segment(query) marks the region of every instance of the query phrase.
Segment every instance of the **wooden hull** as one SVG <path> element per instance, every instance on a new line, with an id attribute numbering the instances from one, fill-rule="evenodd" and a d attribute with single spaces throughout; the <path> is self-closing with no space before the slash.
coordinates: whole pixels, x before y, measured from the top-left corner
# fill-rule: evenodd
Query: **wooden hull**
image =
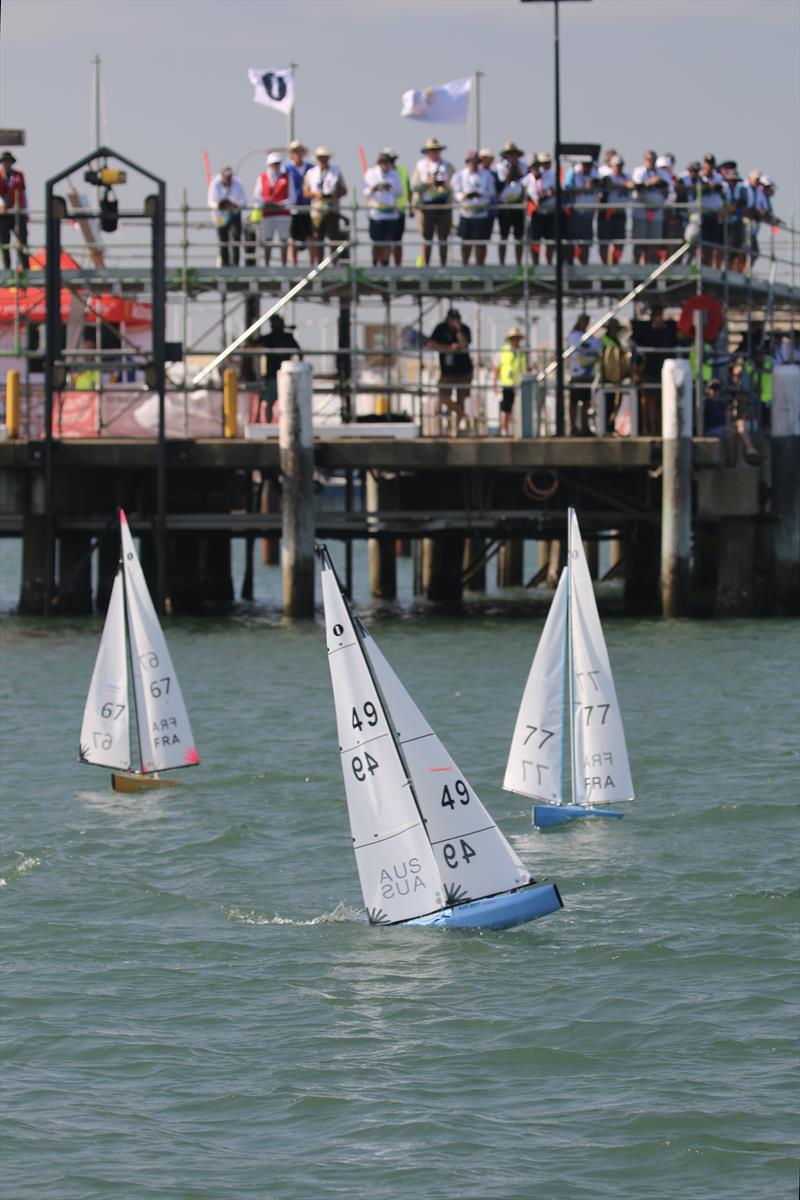
<path id="1" fill-rule="evenodd" d="M 112 789 L 118 792 L 135 793 L 150 790 L 167 788 L 181 785 L 179 779 L 161 778 L 155 775 L 146 775 L 112 772 Z"/>

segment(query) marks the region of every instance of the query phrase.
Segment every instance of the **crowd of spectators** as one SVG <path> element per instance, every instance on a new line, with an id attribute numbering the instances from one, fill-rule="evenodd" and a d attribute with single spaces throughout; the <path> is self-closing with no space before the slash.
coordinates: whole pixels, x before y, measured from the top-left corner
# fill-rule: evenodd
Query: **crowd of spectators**
<path id="1" fill-rule="evenodd" d="M 629 174 L 621 154 L 610 147 L 597 162 L 587 154 L 561 162 L 561 233 L 568 261 L 586 265 L 596 241 L 600 262 L 612 268 L 621 262 L 626 240 L 631 242 L 633 263 L 656 265 L 686 240 L 701 240 L 704 264 L 747 272 L 759 254 L 759 230 L 779 223 L 773 211 L 774 181 L 757 168 L 742 177 L 734 160 L 719 161 L 711 154 L 680 169 L 673 154 L 648 150 Z M 510 242 L 516 263 L 521 263 L 527 243 L 532 264 L 554 262 L 556 226 L 556 172 L 550 152 L 529 155 L 513 141 L 506 141 L 496 156 L 488 147 L 469 152 L 459 170 L 445 156 L 447 147 L 433 135 L 427 139 L 411 172 L 398 166 L 398 154 L 385 146 L 365 172 L 359 201 L 366 210 L 374 265 L 402 265 L 406 217 L 417 217 L 422 246 L 418 264 L 430 265 L 436 245 L 439 265 L 446 265 L 453 230 L 459 242 L 461 264 L 484 265 L 496 226 L 499 263 L 506 263 Z M 299 251 L 307 249 L 311 266 L 319 262 L 327 244 L 341 240 L 348 216 L 340 210 L 347 186 L 329 148 L 318 146 L 311 162 L 306 145 L 293 140 L 286 157 L 271 152 L 255 182 L 247 234 L 262 247 L 264 264 L 269 265 L 273 241 L 278 241 L 282 261 L 297 264 Z M 242 182 L 228 166 L 210 182 L 208 202 L 218 226 L 220 265 L 238 264 L 243 214 L 249 202 Z"/>

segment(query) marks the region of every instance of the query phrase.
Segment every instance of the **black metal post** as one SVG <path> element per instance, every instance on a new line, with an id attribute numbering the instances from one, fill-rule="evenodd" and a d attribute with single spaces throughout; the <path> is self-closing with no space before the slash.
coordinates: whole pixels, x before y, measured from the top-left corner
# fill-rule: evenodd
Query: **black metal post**
<path id="1" fill-rule="evenodd" d="M 44 463 L 45 523 L 46 530 L 45 543 L 43 610 L 45 615 L 52 614 L 55 588 L 55 523 L 53 469 L 53 422 L 56 364 L 60 354 L 61 331 L 60 278 L 61 232 L 60 221 L 67 213 L 61 198 L 54 195 L 52 180 L 46 186 L 45 208 L 46 216 L 46 249 L 45 282 L 46 313 L 45 320 L 46 339 L 45 360 Z"/>
<path id="2" fill-rule="evenodd" d="M 154 385 L 158 395 L 158 436 L 157 457 L 155 550 L 156 564 L 156 606 L 159 613 L 164 614 L 166 595 L 166 522 L 167 500 L 167 465 L 165 415 L 166 383 L 165 362 L 166 280 L 166 185 L 159 180 L 158 194 L 149 196 L 146 202 L 146 212 L 150 216 L 152 227 L 151 249 L 152 283 L 152 338 Z"/>
<path id="3" fill-rule="evenodd" d="M 564 364 L 562 356 L 563 342 L 563 278 L 562 201 L 561 175 L 560 88 L 559 11 L 559 0 L 554 0 L 554 36 L 555 122 L 555 141 L 554 156 L 555 178 L 555 202 L 556 282 L 555 343 L 556 373 L 556 435 L 560 437 L 565 435 L 564 372 Z"/>

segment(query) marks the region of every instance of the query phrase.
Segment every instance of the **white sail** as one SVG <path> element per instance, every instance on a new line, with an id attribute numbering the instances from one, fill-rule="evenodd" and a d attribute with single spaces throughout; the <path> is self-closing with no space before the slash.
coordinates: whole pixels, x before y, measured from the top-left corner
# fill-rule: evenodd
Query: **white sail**
<path id="1" fill-rule="evenodd" d="M 122 550 L 133 678 L 142 772 L 147 773 L 197 764 L 199 759 L 181 691 L 163 633 L 150 597 L 124 512 L 120 511 Z"/>
<path id="2" fill-rule="evenodd" d="M 115 577 L 100 644 L 90 684 L 81 727 L 79 756 L 81 761 L 114 769 L 127 770 L 131 764 L 130 737 L 130 717 L 123 589 L 123 575 L 121 569 Z"/>
<path id="3" fill-rule="evenodd" d="M 563 570 L 539 642 L 524 691 L 512 739 L 503 785 L 504 789 L 548 803 L 562 804 L 562 787 L 565 715 L 564 711 L 567 647 L 567 571 Z"/>
<path id="4" fill-rule="evenodd" d="M 371 921 L 378 923 L 394 923 L 436 912 L 445 905 L 445 894 L 437 864 L 400 755 L 390 730 L 387 715 L 354 629 L 353 621 L 326 551 L 320 553 L 328 657 L 334 695 L 341 759 L 352 838 L 364 902 Z"/>
<path id="5" fill-rule="evenodd" d="M 621 715 L 611 672 L 608 654 L 575 512 L 569 511 L 569 612 L 571 645 L 572 758 L 574 802 L 585 805 L 596 805 L 633 799 L 633 789 Z"/>
<path id="6" fill-rule="evenodd" d="M 398 678 L 371 636 L 365 632 L 364 645 L 383 696 L 413 782 L 415 794 L 445 887 L 448 903 L 478 899 L 518 888 L 530 882 L 530 876 L 466 779 Z"/>

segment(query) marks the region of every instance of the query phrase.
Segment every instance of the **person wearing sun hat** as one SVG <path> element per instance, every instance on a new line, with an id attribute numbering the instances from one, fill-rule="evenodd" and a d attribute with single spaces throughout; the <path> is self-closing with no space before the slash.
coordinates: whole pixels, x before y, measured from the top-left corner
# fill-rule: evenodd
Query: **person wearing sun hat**
<path id="1" fill-rule="evenodd" d="M 3 263 L 7 271 L 11 269 L 10 246 L 11 233 L 14 232 L 17 243 L 19 263 L 21 270 L 27 270 L 29 265 L 27 206 L 26 187 L 23 173 L 15 169 L 16 157 L 7 149 L 0 157 L 0 241 Z"/>
<path id="2" fill-rule="evenodd" d="M 496 362 L 493 368 L 493 387 L 501 387 L 500 412 L 500 436 L 511 436 L 512 432 L 511 420 L 514 401 L 522 376 L 527 370 L 527 353 L 521 348 L 524 337 L 523 330 L 513 325 L 508 331 L 503 345 L 498 353 Z"/>
<path id="3" fill-rule="evenodd" d="M 239 266 L 240 248 L 242 237 L 242 211 L 247 207 L 247 197 L 243 184 L 230 165 L 222 166 L 220 173 L 213 178 L 209 185 L 207 201 L 216 226 L 219 245 L 219 265 L 226 267 L 230 265 Z"/>
<path id="4" fill-rule="evenodd" d="M 306 174 L 311 170 L 311 164 L 304 159 L 308 149 L 300 140 L 292 140 L 288 147 L 288 159 L 283 166 L 288 178 L 290 208 L 291 216 L 289 230 L 289 263 L 296 267 L 299 250 L 307 246 L 311 239 L 310 202 L 303 192 L 303 185 Z"/>
<path id="5" fill-rule="evenodd" d="M 492 172 L 479 166 L 479 154 L 471 150 L 466 156 L 464 167 L 453 176 L 452 185 L 453 195 L 459 206 L 458 236 L 462 239 L 462 261 L 465 266 L 469 264 L 474 245 L 476 265 L 483 265 L 485 261 L 491 224 L 491 207 L 496 198 L 496 180 Z"/>
<path id="6" fill-rule="evenodd" d="M 253 191 L 254 217 L 258 224 L 258 233 L 264 252 L 264 264 L 269 267 L 270 262 L 272 242 L 275 237 L 279 239 L 282 265 L 286 265 L 290 222 L 289 199 L 289 179 L 285 170 L 281 153 L 274 151 L 266 155 L 265 170 L 258 175 Z"/>
<path id="7" fill-rule="evenodd" d="M 346 193 L 346 186 L 339 167 L 331 162 L 332 152 L 322 144 L 315 151 L 316 164 L 306 175 L 304 181 L 304 195 L 310 200 L 312 243 L 308 249 L 312 267 L 320 262 L 324 252 L 326 237 L 332 244 L 340 241 L 339 220 L 339 201 Z"/>
<path id="8" fill-rule="evenodd" d="M 504 265 L 506 258 L 506 243 L 509 235 L 513 234 L 515 248 L 516 262 L 521 264 L 523 251 L 525 190 L 523 181 L 528 171 L 528 167 L 523 158 L 523 152 L 512 140 L 504 142 L 500 152 L 500 158 L 495 172 L 498 183 L 499 262 Z"/>
<path id="9" fill-rule="evenodd" d="M 445 266 L 447 261 L 447 242 L 452 226 L 452 200 L 451 181 L 454 174 L 454 166 L 441 156 L 446 147 L 434 136 L 430 136 L 421 149 L 422 157 L 415 166 L 411 180 L 411 208 L 418 211 L 423 244 L 423 258 L 425 267 L 430 264 L 434 234 L 438 237 L 440 263 Z"/>

